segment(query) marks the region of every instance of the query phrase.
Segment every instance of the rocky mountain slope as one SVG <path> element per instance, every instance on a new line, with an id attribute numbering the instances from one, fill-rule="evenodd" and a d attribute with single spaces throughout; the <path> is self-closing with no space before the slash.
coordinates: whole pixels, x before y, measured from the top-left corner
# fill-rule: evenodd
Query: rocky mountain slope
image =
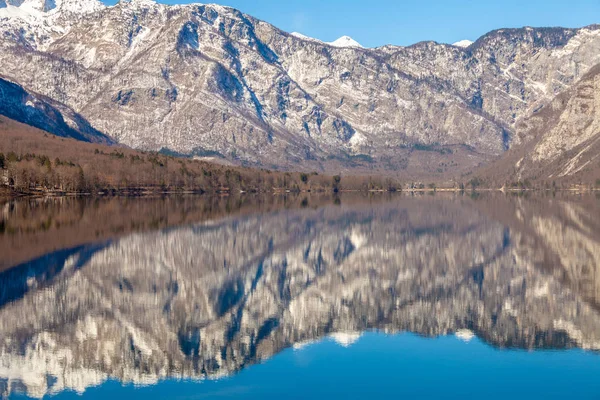
<path id="1" fill-rule="evenodd" d="M 4 79 L 0 75 L 0 114 L 22 123 L 29 125 L 61 137 L 68 137 L 83 141 L 107 144 L 116 144 L 114 140 L 95 129 L 80 115 L 68 107 L 44 96 L 25 91 L 22 87 Z"/>
<path id="2" fill-rule="evenodd" d="M 227 7 L 200 4 L 168 6 L 145 0 L 122 1 L 110 8 L 94 0 L 60 0 L 45 2 L 38 0 L 5 0 L 6 7 L 0 8 L 1 56 L 4 74 L 28 90 L 40 93 L 68 106 L 85 117 L 94 127 L 121 143 L 136 148 L 156 150 L 164 148 L 184 154 L 219 156 L 243 164 L 311 170 L 375 170 L 409 174 L 442 175 L 467 171 L 499 155 L 524 140 L 516 134 L 519 121 L 545 105 L 587 73 L 600 59 L 600 28 L 593 26 L 581 29 L 510 29 L 491 32 L 467 47 L 426 42 L 407 47 L 388 46 L 368 50 L 355 45 L 338 47 L 282 31 L 267 23 Z"/>
<path id="3" fill-rule="evenodd" d="M 410 331 L 427 336 L 447 335 L 466 328 L 496 347 L 600 349 L 600 288 L 597 271 L 600 266 L 597 208 L 560 200 L 531 201 L 498 197 L 477 203 L 468 198 L 443 199 L 427 197 L 389 203 L 285 211 L 213 220 L 189 227 L 129 236 L 115 241 L 53 253 L 17 269 L 0 274 L 0 386 L 5 393 L 22 390 L 35 397 L 70 389 L 80 392 L 109 378 L 146 385 L 168 377 L 204 379 L 223 376 L 265 359 L 288 347 L 297 346 L 330 335 L 347 345 L 364 330 L 376 329 L 388 332 Z"/>
<path id="4" fill-rule="evenodd" d="M 516 132 L 523 137 L 523 145 L 509 151 L 503 158 L 484 169 L 483 173 L 493 180 L 513 182 L 532 180 L 559 181 L 565 179 L 575 182 L 592 182 L 600 177 L 600 65 L 593 68 L 571 88 L 560 94 L 545 108 L 524 119 L 517 127 Z"/>

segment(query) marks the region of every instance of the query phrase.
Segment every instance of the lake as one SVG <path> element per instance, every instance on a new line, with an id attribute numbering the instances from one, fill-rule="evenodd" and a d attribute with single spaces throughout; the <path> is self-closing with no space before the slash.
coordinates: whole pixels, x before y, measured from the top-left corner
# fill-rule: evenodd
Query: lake
<path id="1" fill-rule="evenodd" d="M 0 390 L 3 398 L 112 399 L 305 398 L 600 398 L 600 198 L 593 195 L 558 194 L 437 194 L 369 194 L 211 197 L 193 196 L 142 198 L 58 198 L 14 200 L 0 205 Z"/>

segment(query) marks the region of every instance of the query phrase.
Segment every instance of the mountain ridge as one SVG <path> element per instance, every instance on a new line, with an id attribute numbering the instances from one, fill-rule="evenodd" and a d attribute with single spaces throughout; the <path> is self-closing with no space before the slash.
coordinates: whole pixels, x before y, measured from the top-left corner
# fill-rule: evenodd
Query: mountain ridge
<path id="1" fill-rule="evenodd" d="M 466 48 L 426 41 L 406 47 L 389 46 L 373 49 L 350 47 L 336 48 L 292 35 L 232 8 L 198 4 L 170 6 L 144 1 L 121 2 L 70 21 L 64 33 L 47 32 L 43 35 L 15 36 L 4 19 L 0 23 L 8 40 L 2 46 L 7 75 L 26 88 L 58 100 L 84 115 L 93 126 L 126 146 L 147 150 L 166 148 L 181 154 L 200 155 L 211 152 L 233 163 L 267 168 L 330 171 L 349 173 L 372 172 L 410 177 L 422 175 L 442 179 L 463 174 L 495 159 L 511 147 L 521 145 L 522 138 L 515 134 L 518 122 L 574 84 L 591 66 L 600 63 L 600 30 L 596 25 L 582 28 L 539 28 L 503 29 L 490 32 Z M 31 71 L 48 70 L 33 77 Z M 21 73 L 26 62 L 30 71 Z"/>

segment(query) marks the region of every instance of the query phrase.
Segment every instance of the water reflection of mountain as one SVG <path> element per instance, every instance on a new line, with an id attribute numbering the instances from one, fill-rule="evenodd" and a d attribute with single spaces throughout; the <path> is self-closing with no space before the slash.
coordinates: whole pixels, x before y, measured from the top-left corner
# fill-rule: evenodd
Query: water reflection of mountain
<path id="1" fill-rule="evenodd" d="M 409 331 L 428 336 L 445 335 L 467 328 L 494 346 L 526 348 L 571 348 L 600 349 L 600 329 L 598 269 L 600 265 L 598 201 L 529 200 L 495 197 L 477 201 L 467 198 L 399 198 L 390 203 L 282 211 L 226 218 L 189 227 L 133 235 L 95 247 L 84 247 L 46 257 L 45 265 L 53 265 L 52 272 L 30 263 L 0 275 L 0 388 L 6 393 L 16 390 L 38 396 L 68 388 L 79 390 L 112 377 L 126 382 L 151 383 L 166 377 L 217 377 L 268 358 L 285 348 L 333 334 L 343 341 L 364 330 L 376 329 L 388 332 Z"/>
<path id="2" fill-rule="evenodd" d="M 136 232 L 142 232 L 195 223 L 228 215 L 243 215 L 249 213 L 270 211 L 285 208 L 313 207 L 322 204 L 330 204 L 333 200 L 329 194 L 311 195 L 309 200 L 305 195 L 292 194 L 284 196 L 261 196 L 255 195 L 216 197 L 194 196 L 143 197 L 137 198 L 118 197 L 96 198 L 87 197 L 37 198 L 18 199 L 0 203 L 0 272 L 58 249 L 74 248 L 85 244 L 117 238 Z M 365 195 L 354 195 L 351 200 L 361 202 Z"/>

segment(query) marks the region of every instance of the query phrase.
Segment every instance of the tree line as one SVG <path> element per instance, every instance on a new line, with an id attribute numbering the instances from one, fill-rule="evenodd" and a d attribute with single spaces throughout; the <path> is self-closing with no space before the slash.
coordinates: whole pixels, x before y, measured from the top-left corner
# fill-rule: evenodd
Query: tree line
<path id="1" fill-rule="evenodd" d="M 111 192 L 152 191 L 170 192 L 189 191 L 204 193 L 253 192 L 271 192 L 286 191 L 290 192 L 313 191 L 373 190 L 392 191 L 401 190 L 401 184 L 391 178 L 379 177 L 347 177 L 322 175 L 316 172 L 286 172 L 218 165 L 196 160 L 175 157 L 153 152 L 138 152 L 116 149 L 105 150 L 96 148 L 85 160 L 56 157 L 31 152 L 19 154 L 11 150 L 6 154 L 0 153 L 0 167 L 4 175 L 4 184 L 21 193 L 52 192 L 101 193 Z"/>
<path id="2" fill-rule="evenodd" d="M 71 158 L 67 152 L 54 157 L 44 154 L 34 153 L 0 152 L 0 183 L 21 194 L 52 193 L 86 193 L 97 194 L 135 192 L 180 192 L 217 193 L 261 192 L 265 193 L 282 192 L 399 191 L 403 189 L 402 183 L 393 177 L 377 176 L 359 176 L 323 175 L 316 172 L 286 172 L 220 165 L 197 160 L 176 157 L 153 152 L 142 152 L 104 147 Z M 527 180 L 504 183 L 506 189 L 519 190 L 562 189 L 556 182 L 534 182 Z M 488 186 L 482 178 L 475 177 L 463 183 L 456 182 L 451 188 L 460 191 L 474 191 Z M 404 186 L 404 190 L 435 191 L 440 188 L 434 183 L 407 182 Z M 600 179 L 594 185 L 600 188 Z"/>

